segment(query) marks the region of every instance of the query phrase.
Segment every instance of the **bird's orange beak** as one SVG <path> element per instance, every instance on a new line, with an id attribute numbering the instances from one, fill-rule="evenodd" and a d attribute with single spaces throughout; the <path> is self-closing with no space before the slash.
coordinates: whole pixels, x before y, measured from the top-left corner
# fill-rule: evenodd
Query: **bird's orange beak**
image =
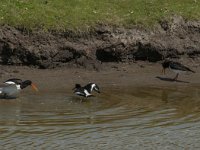
<path id="1" fill-rule="evenodd" d="M 163 67 L 162 71 L 162 74 L 165 74 L 165 69 Z"/>
<path id="2" fill-rule="evenodd" d="M 31 85 L 32 89 L 38 92 L 39 91 L 35 84 L 32 83 Z"/>

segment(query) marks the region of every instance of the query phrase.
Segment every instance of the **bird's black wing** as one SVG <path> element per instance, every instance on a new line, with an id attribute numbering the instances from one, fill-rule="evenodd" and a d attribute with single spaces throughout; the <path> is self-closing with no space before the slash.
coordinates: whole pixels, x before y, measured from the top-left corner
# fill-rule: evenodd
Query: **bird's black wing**
<path id="1" fill-rule="evenodd" d="M 85 94 L 78 91 L 77 92 L 73 92 L 76 94 L 80 96 L 86 97 L 86 95 Z"/>
<path id="2" fill-rule="evenodd" d="M 86 85 L 82 88 L 86 89 L 89 93 L 93 92 L 91 91 L 92 85 L 94 83 L 90 83 Z"/>
<path id="3" fill-rule="evenodd" d="M 17 78 L 13 78 L 9 79 L 3 82 L 5 83 L 11 81 L 16 83 L 17 84 L 21 84 L 22 82 L 22 80 Z"/>
<path id="4" fill-rule="evenodd" d="M 84 91 L 84 88 L 82 86 L 81 88 L 75 89 L 74 93 L 80 96 L 82 96 L 86 97 L 86 95 Z"/>
<path id="5" fill-rule="evenodd" d="M 170 62 L 170 68 L 172 69 L 184 71 L 189 71 L 194 73 L 194 71 L 187 67 L 177 62 Z"/>

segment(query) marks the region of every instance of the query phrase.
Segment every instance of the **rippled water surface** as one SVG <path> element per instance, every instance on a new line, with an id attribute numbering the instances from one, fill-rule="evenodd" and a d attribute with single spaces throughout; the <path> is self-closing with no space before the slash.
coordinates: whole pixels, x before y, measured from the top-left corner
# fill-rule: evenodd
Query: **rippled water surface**
<path id="1" fill-rule="evenodd" d="M 164 87 L 130 87 L 122 88 L 116 87 L 111 89 L 107 88 L 102 89 L 102 93 L 91 98 L 86 101 L 77 97 L 72 95 L 70 90 L 69 92 L 59 90 L 55 91 L 42 91 L 36 94 L 28 90 L 23 92 L 19 98 L 15 100 L 0 100 L 0 149 L 21 149 L 19 150 L 28 149 L 86 149 L 128 149 L 132 150 L 135 149 L 200 149 L 200 87 L 176 87 L 170 88 Z"/>

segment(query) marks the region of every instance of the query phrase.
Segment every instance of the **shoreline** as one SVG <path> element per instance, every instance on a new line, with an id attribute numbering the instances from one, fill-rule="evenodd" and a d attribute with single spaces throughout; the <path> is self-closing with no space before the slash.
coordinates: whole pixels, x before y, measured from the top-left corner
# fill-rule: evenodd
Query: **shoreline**
<path id="1" fill-rule="evenodd" d="M 42 70 L 44 69 L 38 69 L 26 67 L 6 66 L 1 66 L 5 72 L 1 74 L 0 82 L 2 82 L 10 78 L 19 78 L 23 80 L 27 80 L 28 79 L 33 81 L 38 87 L 40 91 L 47 90 L 51 91 L 56 90 L 60 90 L 62 89 L 67 91 L 71 91 L 75 84 L 78 83 L 84 85 L 90 82 L 94 82 L 100 86 L 100 88 L 112 89 L 113 87 L 117 88 L 130 87 L 128 88 L 135 87 L 143 87 L 166 88 L 182 88 L 190 86 L 200 87 L 199 75 L 200 69 L 197 67 L 192 67 L 197 73 L 189 73 L 185 75 L 184 74 L 179 76 L 179 82 L 175 82 L 169 81 L 176 75 L 168 70 L 167 70 L 165 75 L 160 74 L 162 68 L 160 64 L 140 62 L 141 63 L 129 64 L 122 63 L 120 64 L 112 64 L 103 70 L 99 71 L 92 70 L 88 70 L 77 68 L 66 68 L 48 69 Z"/>

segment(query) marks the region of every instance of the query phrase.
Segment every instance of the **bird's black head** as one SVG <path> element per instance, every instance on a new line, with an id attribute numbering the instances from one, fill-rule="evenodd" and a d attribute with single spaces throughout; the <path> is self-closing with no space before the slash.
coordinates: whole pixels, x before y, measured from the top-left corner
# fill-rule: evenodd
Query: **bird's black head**
<path id="1" fill-rule="evenodd" d="M 23 89 L 27 87 L 28 86 L 32 85 L 32 81 L 28 80 L 23 81 L 20 85 L 20 88 Z"/>

